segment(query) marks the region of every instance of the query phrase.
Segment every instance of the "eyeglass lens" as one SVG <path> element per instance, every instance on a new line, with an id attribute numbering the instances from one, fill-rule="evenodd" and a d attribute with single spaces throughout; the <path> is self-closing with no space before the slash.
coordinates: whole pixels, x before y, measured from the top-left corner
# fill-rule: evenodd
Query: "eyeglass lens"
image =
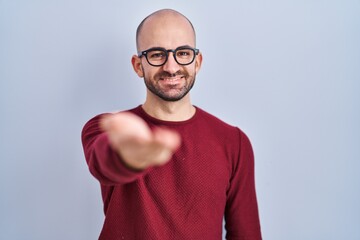
<path id="1" fill-rule="evenodd" d="M 157 66 L 162 65 L 166 62 L 167 58 L 168 52 L 167 50 L 155 49 L 157 50 L 151 50 L 147 52 L 146 57 L 150 64 L 157 65 Z M 185 48 L 183 49 L 179 49 L 175 50 L 174 57 L 177 62 L 184 65 L 191 63 L 194 59 L 195 55 L 195 51 L 192 49 Z"/>

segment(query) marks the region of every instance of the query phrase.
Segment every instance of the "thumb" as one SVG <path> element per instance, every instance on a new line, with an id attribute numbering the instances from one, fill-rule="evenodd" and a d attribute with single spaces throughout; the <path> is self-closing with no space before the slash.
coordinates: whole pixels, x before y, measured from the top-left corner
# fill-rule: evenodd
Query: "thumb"
<path id="1" fill-rule="evenodd" d="M 170 150 L 173 151 L 177 150 L 180 146 L 181 142 L 181 138 L 179 134 L 175 131 L 163 128 L 156 128 L 154 129 L 153 130 L 153 134 L 154 140 Z"/>

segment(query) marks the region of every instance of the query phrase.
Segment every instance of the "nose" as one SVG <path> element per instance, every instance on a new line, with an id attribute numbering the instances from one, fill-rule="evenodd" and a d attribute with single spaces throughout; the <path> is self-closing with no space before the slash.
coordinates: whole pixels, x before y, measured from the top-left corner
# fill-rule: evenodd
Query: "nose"
<path id="1" fill-rule="evenodd" d="M 168 58 L 166 62 L 163 66 L 163 70 L 171 74 L 173 74 L 179 71 L 180 67 L 180 65 L 176 62 L 173 54 L 174 54 L 173 52 L 169 52 Z"/>

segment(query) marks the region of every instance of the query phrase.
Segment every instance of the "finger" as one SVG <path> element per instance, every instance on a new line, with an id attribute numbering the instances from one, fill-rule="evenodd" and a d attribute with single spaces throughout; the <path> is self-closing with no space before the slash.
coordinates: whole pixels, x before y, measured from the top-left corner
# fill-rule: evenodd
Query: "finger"
<path id="1" fill-rule="evenodd" d="M 167 163 L 171 160 L 171 157 L 173 153 L 174 152 L 169 149 L 163 149 L 159 155 L 157 157 L 152 163 L 152 165 L 156 166 L 160 166 L 163 165 Z"/>
<path id="2" fill-rule="evenodd" d="M 113 114 L 106 114 L 102 116 L 101 116 L 99 124 L 101 129 L 104 131 L 106 131 L 110 128 L 111 120 Z"/>
<path id="3" fill-rule="evenodd" d="M 181 143 L 181 139 L 180 135 L 176 132 L 175 131 L 163 128 L 155 128 L 153 131 L 154 141 L 155 141 L 167 148 L 171 151 L 175 151 L 180 145 Z"/>
<path id="4" fill-rule="evenodd" d="M 101 120 L 100 125 L 104 130 L 116 136 L 120 139 L 126 139 L 131 138 L 138 139 L 144 141 L 150 141 L 152 137 L 151 131 L 144 120 L 134 114 L 126 112 L 121 113 L 111 114 L 105 115 Z"/>

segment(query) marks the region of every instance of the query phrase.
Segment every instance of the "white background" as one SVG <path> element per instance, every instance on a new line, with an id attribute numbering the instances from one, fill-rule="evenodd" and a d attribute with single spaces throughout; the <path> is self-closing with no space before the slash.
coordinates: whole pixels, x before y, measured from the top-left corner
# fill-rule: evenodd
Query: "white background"
<path id="1" fill-rule="evenodd" d="M 82 240 L 97 239 L 103 222 L 102 204 L 99 184 L 89 173 L 83 155 L 80 137 L 81 128 L 87 120 L 98 113 L 135 107 L 144 101 L 145 92 L 142 80 L 138 78 L 131 68 L 130 59 L 135 52 L 135 30 L 140 21 L 150 13 L 161 8 L 174 8 L 188 16 L 197 30 L 197 46 L 204 55 L 203 67 L 192 92 L 193 103 L 245 131 L 252 141 L 256 158 L 256 181 L 263 237 L 268 240 L 360 240 L 360 18 L 360 2 L 356 0 L 313 0 L 189 1 L 152 1 L 88 0 L 42 1 L 0 0 L 0 222 L 0 239 L 62 240 L 67 239 Z"/>

